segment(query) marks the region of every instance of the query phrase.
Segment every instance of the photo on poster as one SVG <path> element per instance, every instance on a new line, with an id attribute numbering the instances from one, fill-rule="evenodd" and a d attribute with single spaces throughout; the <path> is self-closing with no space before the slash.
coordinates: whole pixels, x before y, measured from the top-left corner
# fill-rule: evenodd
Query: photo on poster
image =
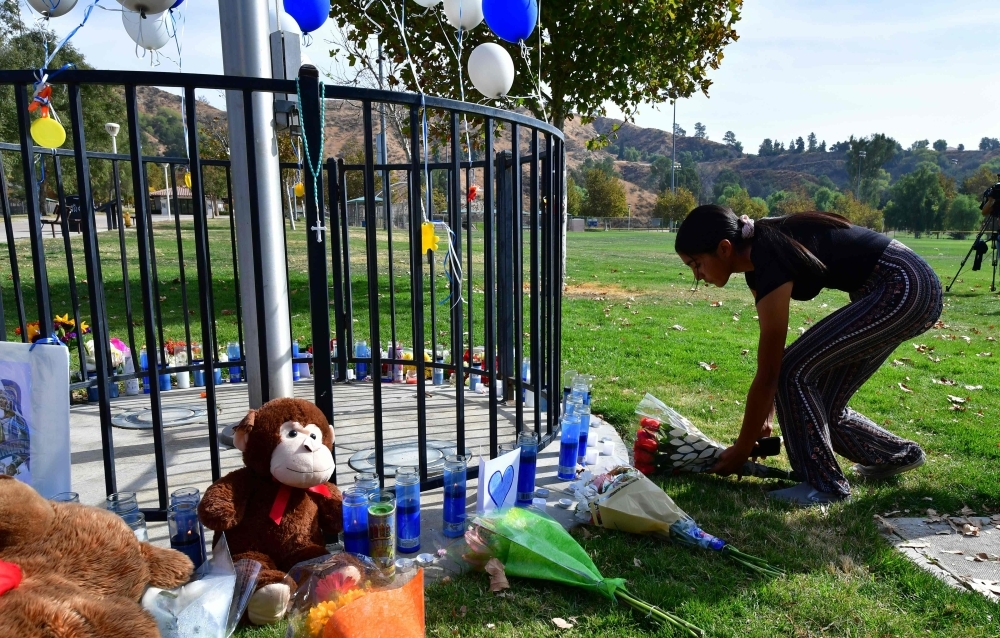
<path id="1" fill-rule="evenodd" d="M 30 402 L 25 400 L 30 395 L 31 379 L 31 365 L 26 362 L 0 361 L 0 474 L 13 476 L 26 483 L 31 483 L 30 442 L 31 425 Z"/>

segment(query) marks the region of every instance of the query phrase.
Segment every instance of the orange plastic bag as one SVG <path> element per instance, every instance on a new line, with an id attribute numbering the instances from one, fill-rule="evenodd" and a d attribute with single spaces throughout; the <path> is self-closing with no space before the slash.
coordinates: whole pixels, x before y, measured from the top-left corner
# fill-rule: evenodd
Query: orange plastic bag
<path id="1" fill-rule="evenodd" d="M 425 629 L 423 570 L 410 568 L 386 575 L 367 557 L 346 553 L 338 553 L 297 564 L 288 574 L 297 583 L 289 614 L 289 626 L 285 638 L 423 638 Z"/>
<path id="2" fill-rule="evenodd" d="M 337 610 L 329 620 L 324 629 L 323 638 L 423 638 L 425 634 L 424 609 L 424 590 L 423 569 L 418 569 L 416 575 L 402 587 L 384 591 L 374 591 Z"/>

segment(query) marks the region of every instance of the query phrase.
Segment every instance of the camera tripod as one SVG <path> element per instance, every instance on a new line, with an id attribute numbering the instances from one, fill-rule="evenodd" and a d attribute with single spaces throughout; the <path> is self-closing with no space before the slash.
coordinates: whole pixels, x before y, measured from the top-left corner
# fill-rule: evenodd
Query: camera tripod
<path id="1" fill-rule="evenodd" d="M 1000 234 L 1000 211 L 993 209 L 986 217 L 980 230 L 968 253 L 962 261 L 957 273 L 945 289 L 949 292 L 954 284 L 970 256 L 975 252 L 976 254 L 972 268 L 973 272 L 981 269 L 983 258 L 987 252 L 992 252 L 992 279 L 990 291 L 996 291 L 996 280 L 998 265 L 998 234 Z"/>

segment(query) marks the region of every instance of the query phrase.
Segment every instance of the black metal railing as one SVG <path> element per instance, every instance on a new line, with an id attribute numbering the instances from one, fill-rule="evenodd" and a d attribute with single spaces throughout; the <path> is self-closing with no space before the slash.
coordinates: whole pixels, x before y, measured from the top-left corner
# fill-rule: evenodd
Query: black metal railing
<path id="1" fill-rule="evenodd" d="M 322 165 L 318 193 L 311 179 L 305 178 L 304 223 L 296 224 L 286 200 L 286 264 L 300 256 L 287 254 L 290 240 L 305 237 L 308 278 L 308 326 L 313 356 L 294 359 L 314 366 L 314 401 L 335 426 L 334 383 L 348 383 L 348 369 L 365 363 L 373 373 L 370 386 L 376 472 L 383 477 L 386 427 L 379 373 L 384 365 L 416 368 L 416 436 L 422 489 L 440 486 L 441 478 L 428 471 L 426 376 L 435 367 L 454 376 L 455 449 L 466 449 L 466 375 L 480 375 L 488 386 L 489 454 L 497 455 L 502 407 L 514 405 L 513 432 L 518 432 L 530 421 L 545 443 L 557 433 L 559 413 L 564 149 L 562 133 L 550 126 L 514 112 L 418 95 L 319 84 L 315 69 L 304 66 L 299 83 L 305 137 L 319 140 L 321 100 L 346 100 L 361 110 L 364 163 L 355 165 L 327 156 L 314 142 L 302 164 Z M 236 339 L 245 353 L 236 225 L 251 224 L 263 399 L 268 400 L 266 353 L 268 318 L 264 312 L 257 189 L 251 186 L 249 211 L 234 211 L 230 161 L 201 158 L 196 90 L 233 90 L 242 93 L 246 133 L 252 136 L 256 115 L 251 98 L 255 93 L 296 93 L 296 82 L 184 74 L 86 71 L 64 71 L 53 82 L 67 87 L 69 107 L 63 120 L 71 134 L 72 149 L 40 150 L 32 144 L 27 107 L 33 71 L 0 71 L 0 90 L 14 90 L 19 112 L 18 141 L 0 140 L 0 197 L 12 284 L 0 289 L 0 339 L 12 338 L 7 325 L 15 322 L 26 341 L 29 315 L 37 316 L 43 334 L 53 316 L 37 162 L 51 164 L 44 184 L 55 188 L 62 216 L 60 227 L 73 319 L 90 323 L 97 377 L 88 379 L 83 334 L 72 343 L 82 376 L 71 388 L 96 390 L 100 416 L 106 492 L 117 492 L 111 386 L 140 378 L 149 389 L 158 506 L 145 511 L 149 520 L 162 520 L 169 500 L 159 374 L 203 372 L 212 480 L 221 475 L 215 370 L 244 365 L 246 360 L 220 361 L 219 317 L 235 312 Z M 189 157 L 156 157 L 143 154 L 137 87 L 145 86 L 182 88 Z M 128 136 L 127 154 L 87 151 L 81 87 L 94 84 L 123 86 Z M 442 255 L 421 251 L 421 223 L 436 216 L 426 206 L 427 171 L 447 177 L 446 212 L 440 215 L 452 230 L 453 263 L 445 266 L 446 285 L 439 285 Z M 172 233 L 155 222 L 146 173 L 167 165 L 172 210 L 178 211 L 177 167 L 190 171 L 191 217 L 174 214 Z M 27 213 L 33 287 L 26 291 L 21 284 L 26 262 L 18 262 L 5 156 L 20 164 L 22 199 Z M 402 111 L 407 161 L 376 158 L 376 116 L 382 107 Z M 128 374 L 113 369 L 108 344 L 114 326 L 122 326 L 133 354 L 145 347 L 147 368 Z M 176 244 L 179 302 L 163 308 L 164 284 L 157 270 L 163 241 Z M 210 221 L 206 201 L 205 170 L 225 171 L 227 220 Z M 90 162 L 111 162 L 114 176 L 105 205 L 95 204 Z M 82 233 L 87 304 L 76 287 L 81 275 L 66 211 L 75 206 Z M 123 318 L 110 319 L 104 271 L 121 272 Z M 424 157 L 423 117 L 444 125 L 438 147 L 446 150 L 446 159 Z M 124 199 L 127 195 L 117 176 L 127 169 L 134 201 L 134 231 L 126 228 Z M 476 160 L 471 161 L 462 125 L 471 118 L 482 134 Z M 170 335 L 180 338 L 187 356 L 185 365 L 168 362 L 164 347 Z M 413 360 L 401 359 L 391 347 L 383 358 L 380 345 L 408 339 L 412 345 Z M 72 161 L 78 193 L 65 194 L 62 163 Z M 348 179 L 361 175 L 364 201 L 348 203 Z M 371 344 L 371 357 L 357 357 L 353 345 L 361 335 Z M 252 144 L 246 147 L 250 184 L 258 174 Z M 439 336 L 446 335 L 450 361 L 439 361 Z M 471 183 L 482 184 L 482 203 L 466 196 Z M 164 315 L 179 310 L 184 320 L 165 327 Z M 105 214 L 107 233 L 97 233 L 96 210 Z M 308 175 L 303 165 L 284 162 L 281 169 Z M 234 309 L 220 309 L 217 301 L 233 294 Z M 527 389 L 537 397 L 531 409 L 520 399 Z M 213 270 L 232 274 L 232 284 L 213 278 Z M 402 250 L 409 254 L 405 274 L 396 262 Z M 530 359 L 530 383 L 523 380 L 523 359 Z M 196 360 L 192 345 L 199 338 L 204 360 Z M 428 340 L 434 356 L 426 363 L 423 354 Z M 485 351 L 480 364 L 473 363 L 477 347 Z M 289 283 L 289 308 L 297 309 Z"/>

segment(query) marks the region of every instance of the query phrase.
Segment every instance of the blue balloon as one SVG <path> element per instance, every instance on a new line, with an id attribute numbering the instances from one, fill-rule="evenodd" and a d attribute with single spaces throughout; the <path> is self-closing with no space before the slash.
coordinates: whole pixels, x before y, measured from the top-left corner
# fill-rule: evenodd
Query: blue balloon
<path id="1" fill-rule="evenodd" d="M 321 27 L 327 19 L 331 10 L 331 0 L 284 0 L 283 4 L 285 12 L 289 14 L 297 23 L 303 34 L 307 34 Z"/>
<path id="2" fill-rule="evenodd" d="M 530 37 L 536 25 L 538 17 L 538 7 L 537 0 L 483 0 L 482 5 L 484 18 L 488 26 L 499 38 L 514 43 L 524 40 Z"/>

